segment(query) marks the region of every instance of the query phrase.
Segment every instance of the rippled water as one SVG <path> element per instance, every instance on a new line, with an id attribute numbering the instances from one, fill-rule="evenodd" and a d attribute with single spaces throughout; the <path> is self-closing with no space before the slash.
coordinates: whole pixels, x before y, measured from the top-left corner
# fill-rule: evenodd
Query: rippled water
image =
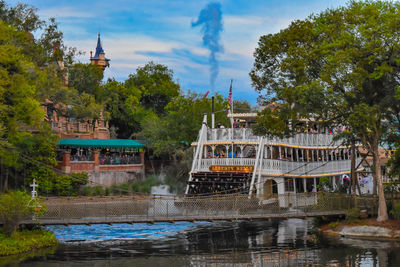
<path id="1" fill-rule="evenodd" d="M 315 234 L 311 220 L 290 219 L 278 221 L 198 222 L 163 223 L 149 224 L 122 224 L 108 225 L 52 226 L 47 228 L 55 233 L 58 239 L 62 242 L 55 252 L 42 256 L 37 256 L 18 263 L 22 266 L 170 266 L 400 266 L 400 244 L 396 242 L 382 242 L 342 238 L 338 239 L 322 237 Z"/>

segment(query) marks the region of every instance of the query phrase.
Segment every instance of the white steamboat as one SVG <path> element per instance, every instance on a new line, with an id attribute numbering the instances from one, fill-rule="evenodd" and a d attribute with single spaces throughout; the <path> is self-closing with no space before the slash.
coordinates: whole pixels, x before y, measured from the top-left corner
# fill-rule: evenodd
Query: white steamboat
<path id="1" fill-rule="evenodd" d="M 202 126 L 199 133 L 197 142 L 191 143 L 194 148 L 194 157 L 186 191 L 186 196 L 239 193 L 257 197 L 265 203 L 281 199 L 280 206 L 289 206 L 300 200 L 295 195 L 309 195 L 310 199 L 302 197 L 302 201 L 307 203 L 296 203 L 296 206 L 312 204 L 314 198 L 312 193 L 319 191 L 320 177 L 328 177 L 331 184 L 334 188 L 343 183 L 343 177 L 350 177 L 351 167 L 351 147 L 341 145 L 341 142 L 333 139 L 338 130 L 323 128 L 314 121 L 304 121 L 304 130 L 290 138 L 275 138 L 254 135 L 250 125 L 256 121 L 256 113 L 232 113 L 227 115 L 231 120 L 230 128 L 210 128 L 207 124 L 207 114 L 204 115 Z M 360 162 L 360 156 L 355 152 L 356 164 Z"/>

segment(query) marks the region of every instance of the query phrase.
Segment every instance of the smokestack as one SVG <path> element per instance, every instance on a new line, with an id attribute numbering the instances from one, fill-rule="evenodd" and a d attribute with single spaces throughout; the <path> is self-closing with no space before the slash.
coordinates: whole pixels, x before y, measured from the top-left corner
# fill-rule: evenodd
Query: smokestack
<path id="1" fill-rule="evenodd" d="M 92 53 L 94 52 L 90 51 L 90 59 L 92 59 Z"/>
<path id="2" fill-rule="evenodd" d="M 216 53 L 223 52 L 223 46 L 219 44 L 220 34 L 222 30 L 222 18 L 221 5 L 218 3 L 209 3 L 200 13 L 198 18 L 196 22 L 192 22 L 192 27 L 202 25 L 203 39 L 203 46 L 207 47 L 210 51 L 209 59 L 210 69 L 210 84 L 213 91 L 215 88 L 215 82 L 219 71 L 218 67 L 218 63 Z"/>
<path id="3" fill-rule="evenodd" d="M 212 129 L 215 128 L 215 116 L 214 111 L 215 113 L 214 100 L 214 96 L 212 96 L 212 125 L 211 123 L 212 128 L 211 126 Z"/>

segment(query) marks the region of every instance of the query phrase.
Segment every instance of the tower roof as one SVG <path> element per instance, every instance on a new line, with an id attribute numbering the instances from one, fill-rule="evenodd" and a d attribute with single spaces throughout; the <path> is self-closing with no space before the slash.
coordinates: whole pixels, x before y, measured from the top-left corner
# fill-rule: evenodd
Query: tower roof
<path id="1" fill-rule="evenodd" d="M 104 54 L 104 50 L 103 50 L 100 38 L 100 34 L 99 32 L 98 37 L 96 49 L 95 56 L 94 55 L 93 59 L 99 59 L 99 54 Z"/>

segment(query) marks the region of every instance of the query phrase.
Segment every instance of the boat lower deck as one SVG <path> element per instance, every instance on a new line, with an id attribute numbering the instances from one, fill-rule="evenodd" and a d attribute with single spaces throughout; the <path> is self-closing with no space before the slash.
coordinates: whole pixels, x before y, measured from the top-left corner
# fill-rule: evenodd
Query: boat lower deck
<path id="1" fill-rule="evenodd" d="M 187 196 L 197 195 L 201 194 L 205 195 L 212 194 L 226 194 L 239 193 L 248 194 L 251 180 L 252 173 L 244 173 L 222 172 L 198 172 L 196 173 L 192 173 L 192 179 L 188 182 L 189 188 Z"/>

